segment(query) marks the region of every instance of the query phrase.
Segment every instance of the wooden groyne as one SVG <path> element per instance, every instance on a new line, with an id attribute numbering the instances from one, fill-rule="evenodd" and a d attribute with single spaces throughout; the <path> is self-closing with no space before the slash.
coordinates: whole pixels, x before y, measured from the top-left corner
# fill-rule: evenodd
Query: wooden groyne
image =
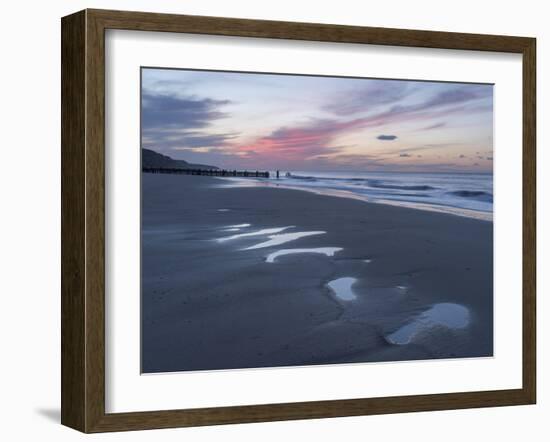
<path id="1" fill-rule="evenodd" d="M 232 170 L 210 169 L 190 169 L 168 168 L 157 168 L 143 167 L 141 172 L 148 173 L 179 174 L 192 175 L 212 176 L 229 177 L 245 177 L 266 178 L 270 178 L 270 173 L 266 171 L 242 171 Z"/>

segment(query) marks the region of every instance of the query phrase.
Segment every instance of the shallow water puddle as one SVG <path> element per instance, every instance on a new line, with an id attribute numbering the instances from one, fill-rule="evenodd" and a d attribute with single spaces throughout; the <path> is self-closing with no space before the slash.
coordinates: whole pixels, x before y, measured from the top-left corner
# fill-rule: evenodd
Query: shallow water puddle
<path id="1" fill-rule="evenodd" d="M 270 247 L 283 244 L 292 241 L 296 240 L 300 238 L 310 236 L 323 234 L 327 233 L 324 231 L 308 231 L 304 232 L 299 232 L 269 235 L 269 240 L 243 249 L 241 250 L 252 250 L 262 248 Z"/>
<path id="2" fill-rule="evenodd" d="M 323 247 L 319 248 L 305 248 L 285 249 L 279 250 L 268 255 L 265 262 L 273 263 L 277 257 L 293 254 L 308 253 L 323 254 L 327 256 L 334 256 L 334 254 L 344 249 L 343 248 L 337 247 Z"/>
<path id="3" fill-rule="evenodd" d="M 287 226 L 285 227 L 271 228 L 258 230 L 258 231 L 234 235 L 226 237 L 218 238 L 217 241 L 222 242 L 241 238 L 248 237 L 266 235 L 275 234 L 283 231 L 290 228 L 295 226 Z"/>
<path id="4" fill-rule="evenodd" d="M 247 223 L 243 223 L 245 224 L 241 224 L 225 226 L 221 231 L 226 232 L 235 232 L 239 231 L 243 228 L 246 228 L 251 226 L 251 224 Z"/>
<path id="5" fill-rule="evenodd" d="M 429 309 L 419 315 L 416 319 L 400 328 L 386 337 L 390 343 L 400 345 L 408 344 L 414 337 L 417 333 L 431 327 L 438 325 L 442 325 L 452 329 L 459 329 L 464 328 L 469 324 L 470 318 L 470 314 L 468 309 L 462 305 L 451 303 L 440 303 L 434 305 Z"/>
<path id="6" fill-rule="evenodd" d="M 357 297 L 352 289 L 353 285 L 357 282 L 357 279 L 352 277 L 343 277 L 330 281 L 327 285 L 334 294 L 337 297 L 342 300 L 349 301 L 356 299 Z"/>

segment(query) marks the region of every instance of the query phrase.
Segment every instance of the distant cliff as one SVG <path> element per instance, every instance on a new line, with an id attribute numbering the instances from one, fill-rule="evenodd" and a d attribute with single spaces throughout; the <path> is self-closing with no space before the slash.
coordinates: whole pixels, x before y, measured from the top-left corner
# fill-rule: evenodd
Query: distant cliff
<path id="1" fill-rule="evenodd" d="M 200 164 L 193 164 L 183 160 L 177 160 L 149 149 L 142 148 L 142 168 L 156 168 L 179 169 L 192 169 L 213 170 L 217 170 L 219 167 Z"/>

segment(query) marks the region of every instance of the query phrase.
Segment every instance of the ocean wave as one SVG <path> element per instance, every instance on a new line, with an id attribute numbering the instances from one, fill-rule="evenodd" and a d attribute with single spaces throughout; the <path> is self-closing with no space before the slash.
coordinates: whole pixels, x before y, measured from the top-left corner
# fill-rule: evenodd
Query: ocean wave
<path id="1" fill-rule="evenodd" d="M 426 185 L 403 185 L 386 183 L 379 180 L 376 180 L 364 178 L 332 177 L 319 177 L 303 175 L 296 175 L 292 174 L 287 176 L 287 178 L 312 182 L 346 182 L 348 183 L 353 182 L 356 186 L 362 183 L 367 185 L 372 188 L 393 190 L 414 191 L 422 191 L 437 190 L 437 187 Z"/>
<path id="2" fill-rule="evenodd" d="M 263 185 L 310 191 L 316 193 L 382 203 L 455 214 L 488 220 L 492 219 L 493 204 L 492 179 L 491 174 L 429 173 L 373 172 L 327 172 L 298 171 L 294 172 L 283 172 L 280 180 L 254 180 L 250 178 L 240 181 L 240 185 Z"/>
<path id="3" fill-rule="evenodd" d="M 435 190 L 438 188 L 427 185 L 406 185 L 386 184 L 378 181 L 372 180 L 367 180 L 369 185 L 370 186 L 375 188 L 386 189 L 399 190 L 418 191 L 422 191 Z"/>
<path id="4" fill-rule="evenodd" d="M 491 193 L 483 191 L 460 190 L 456 191 L 446 192 L 450 195 L 480 200 L 483 201 L 488 201 L 493 202 L 493 196 Z"/>
<path id="5" fill-rule="evenodd" d="M 396 196 L 403 197 L 409 197 L 426 198 L 431 198 L 432 196 L 427 194 L 411 193 L 400 193 Z"/>
<path id="6" fill-rule="evenodd" d="M 288 174 L 287 177 L 288 178 L 296 179 L 301 180 L 313 181 L 317 181 L 317 178 L 313 176 L 304 176 L 300 175 Z"/>

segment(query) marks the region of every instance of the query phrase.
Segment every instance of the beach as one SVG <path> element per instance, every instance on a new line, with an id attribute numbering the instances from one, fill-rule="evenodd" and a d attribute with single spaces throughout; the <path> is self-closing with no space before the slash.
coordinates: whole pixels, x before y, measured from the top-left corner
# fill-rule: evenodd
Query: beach
<path id="1" fill-rule="evenodd" d="M 267 367 L 493 356 L 493 222 L 466 217 L 275 187 L 227 187 L 223 179 L 198 176 L 143 173 L 142 178 L 142 373 Z"/>

